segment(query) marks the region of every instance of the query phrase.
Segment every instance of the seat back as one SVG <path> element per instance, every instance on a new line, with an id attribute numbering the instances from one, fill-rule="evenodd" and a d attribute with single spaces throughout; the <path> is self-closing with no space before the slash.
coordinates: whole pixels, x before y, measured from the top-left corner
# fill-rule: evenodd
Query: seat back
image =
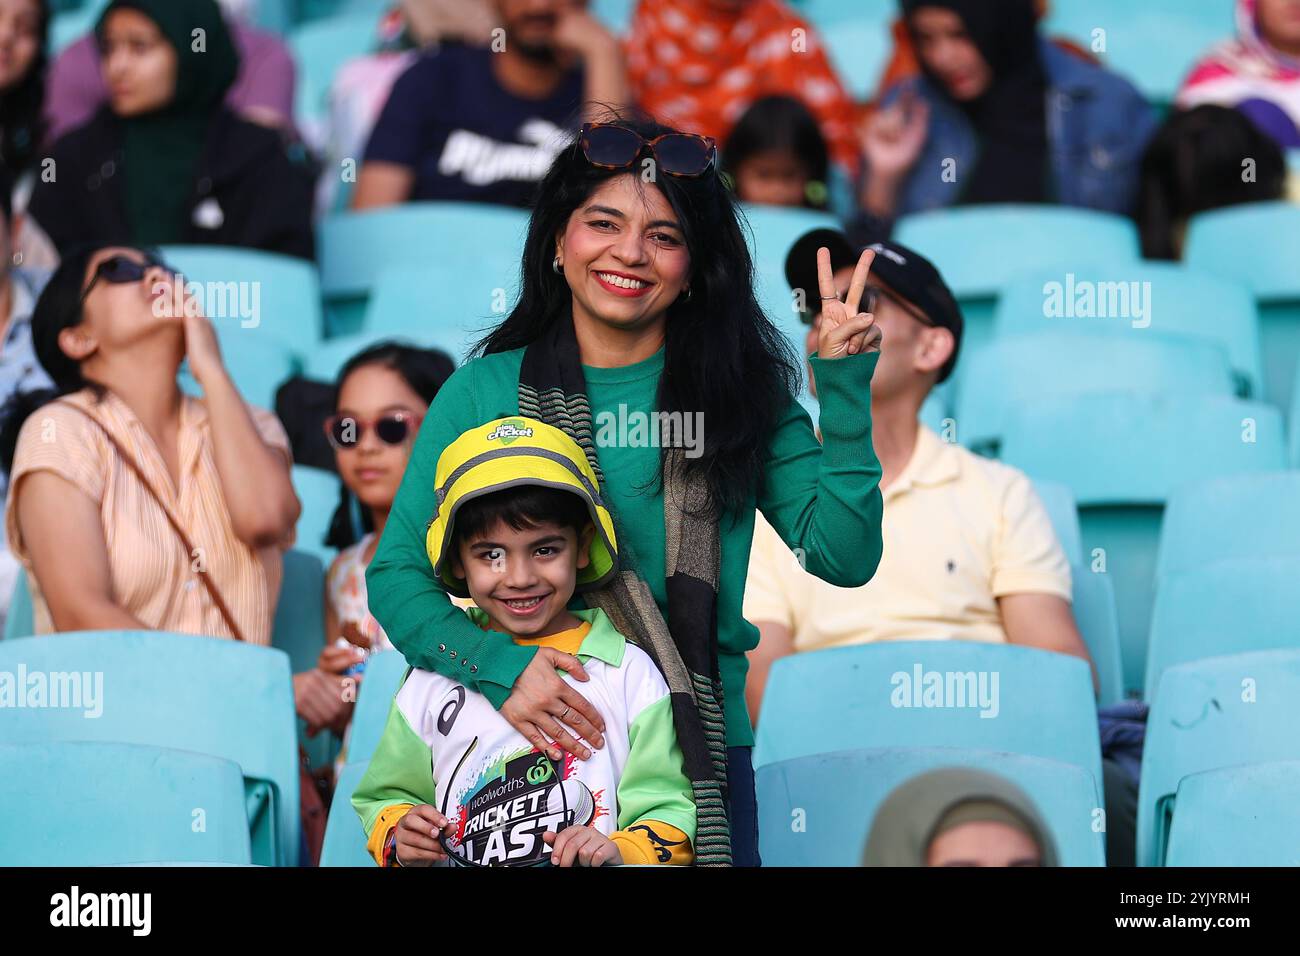
<path id="1" fill-rule="evenodd" d="M 774 664 L 766 687 L 762 715 L 756 729 L 755 766 L 818 753 L 885 746 L 952 746 L 1017 753 L 1073 763 L 1101 780 L 1101 760 L 1092 679 L 1087 665 L 1076 657 L 1025 647 L 954 640 L 911 642 L 882 642 L 809 652 L 783 658 Z"/>
<path id="2" fill-rule="evenodd" d="M 330 808 L 320 862 L 321 867 L 375 867 L 376 863 L 366 848 L 366 836 L 360 820 L 351 803 L 351 796 L 365 774 L 369 760 L 349 762 L 341 771 L 336 782 L 333 800 Z"/>
<path id="3" fill-rule="evenodd" d="M 994 340 L 1044 332 L 1062 332 L 1093 335 L 1118 335 L 1129 340 L 1144 340 L 1154 333 L 1198 338 L 1215 346 L 1228 358 L 1239 398 L 1261 398 L 1263 377 L 1258 314 L 1251 292 L 1243 283 L 1171 263 L 1141 261 L 1104 269 L 1066 265 L 1010 281 L 1002 291 L 995 314 L 993 332 Z M 1214 309 L 1205 309 L 1206 302 L 1214 302 Z"/>
<path id="4" fill-rule="evenodd" d="M 1200 213 L 1190 219 L 1183 258 L 1189 267 L 1243 282 L 1256 299 L 1260 320 L 1260 338 L 1264 361 L 1264 398 L 1283 410 L 1291 407 L 1300 350 L 1300 273 L 1296 271 L 1294 243 L 1282 239 L 1300 234 L 1300 206 L 1282 200 L 1242 204 Z M 1261 241 L 1261 237 L 1278 237 L 1278 241 Z"/>
<path id="5" fill-rule="evenodd" d="M 1146 673 L 1146 699 L 1152 700 L 1163 672 L 1170 666 L 1210 657 L 1248 652 L 1300 647 L 1300 554 L 1274 557 L 1236 557 L 1192 567 L 1160 578 L 1155 596 Z"/>
<path id="6" fill-rule="evenodd" d="M 1155 395 L 1126 392 L 1076 396 L 1047 396 L 1009 412 L 1000 457 L 1035 478 L 1068 483 L 1078 499 L 1085 557 L 1089 567 L 1111 574 L 1119 619 L 1126 692 L 1142 693 L 1163 503 L 1180 487 L 1194 480 L 1284 468 L 1286 455 L 1280 416 L 1272 406 L 1217 396 Z"/>
<path id="7" fill-rule="evenodd" d="M 0 744 L 0 847 L 0 858 L 6 866 L 98 866 L 153 861 L 246 865 L 252 861 L 241 767 L 229 759 L 148 745 L 109 742 L 56 741 Z M 33 822 L 33 813 L 41 814 L 39 824 Z"/>
<path id="8" fill-rule="evenodd" d="M 28 706 L 5 710 L 4 741 L 11 743 L 50 743 L 62 741 L 112 741 L 178 749 L 228 759 L 240 765 L 245 782 L 254 861 L 270 865 L 295 865 L 299 855 L 298 755 L 295 734 L 294 700 L 288 656 L 282 651 L 220 639 L 153 631 L 91 631 L 65 633 L 0 642 L 0 671 L 28 675 Z M 43 687 L 46 705 L 34 706 L 32 695 Z"/>
<path id="9" fill-rule="evenodd" d="M 400 652 L 393 650 L 371 655 L 367 660 L 353 715 L 346 759 L 349 764 L 368 762 L 382 736 L 394 696 L 400 687 L 408 669 L 408 664 Z"/>
<path id="10" fill-rule="evenodd" d="M 327 568 L 338 552 L 324 543 L 333 516 L 340 502 L 341 481 L 334 472 L 305 465 L 294 464 L 291 469 L 292 483 L 302 508 L 296 527 L 295 550 L 314 556 Z"/>
<path id="11" fill-rule="evenodd" d="M 1180 485 L 1169 496 L 1160 540 L 1157 571 L 1161 577 L 1202 566 L 1220 559 L 1300 555 L 1300 471 L 1274 471 L 1229 475 Z M 1213 515 L 1215 520 L 1207 521 L 1206 515 Z"/>
<path id="12" fill-rule="evenodd" d="M 360 332 L 367 299 L 382 272 L 389 267 L 406 266 L 425 269 L 432 289 L 455 285 L 463 269 L 490 270 L 503 277 L 499 285 L 506 288 L 518 273 L 529 215 L 523 210 L 487 204 L 447 202 L 420 202 L 357 212 L 339 212 L 325 218 L 318 228 L 322 289 L 327 309 L 327 327 L 331 335 Z"/>
<path id="13" fill-rule="evenodd" d="M 1014 782 L 1028 794 L 1053 834 L 1062 866 L 1103 866 L 1105 854 L 1102 805 L 1097 786 L 1087 771 L 1067 763 L 1017 754 L 951 747 L 898 747 L 824 753 L 766 764 L 756 771 L 761 855 L 766 866 L 858 866 L 876 811 L 894 789 L 919 774 L 945 767 L 968 767 L 996 773 Z"/>
<path id="14" fill-rule="evenodd" d="M 1181 779 L 1176 796 L 1177 811 L 1170 830 L 1165 866 L 1238 867 L 1300 867 L 1300 761 L 1279 761 L 1231 767 L 1192 774 Z"/>
<path id="15" fill-rule="evenodd" d="M 1193 773 L 1233 766 L 1281 760 L 1300 760 L 1300 738 L 1295 732 L 1300 703 L 1300 650 L 1254 652 L 1215 657 L 1169 667 L 1162 674 L 1147 722 L 1137 820 L 1137 861 L 1142 866 L 1158 866 L 1164 863 L 1171 821 L 1177 817 L 1176 793 L 1182 780 Z"/>
<path id="16" fill-rule="evenodd" d="M 165 261 L 182 272 L 187 284 L 194 283 L 205 294 L 199 299 L 205 314 L 223 331 L 238 331 L 222 341 L 241 351 L 254 351 L 267 339 L 300 357 L 323 337 L 320 282 L 314 264 L 295 257 L 253 249 L 202 245 L 168 245 L 160 250 Z"/>
<path id="17" fill-rule="evenodd" d="M 1082 396 L 1113 390 L 1115 382 L 1124 382 L 1131 392 L 1233 396 L 1234 382 L 1222 350 L 1207 340 L 1153 333 L 1138 339 L 1056 332 L 997 339 L 970 355 L 958 389 L 956 418 L 962 442 L 972 448 L 995 447 L 1004 434 L 1008 416 L 1019 407 L 1055 395 Z"/>

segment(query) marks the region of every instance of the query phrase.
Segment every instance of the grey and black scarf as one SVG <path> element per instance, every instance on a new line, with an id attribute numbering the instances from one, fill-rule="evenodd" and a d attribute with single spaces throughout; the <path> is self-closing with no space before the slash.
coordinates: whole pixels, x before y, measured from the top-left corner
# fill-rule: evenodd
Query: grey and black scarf
<path id="1" fill-rule="evenodd" d="M 718 515 L 708 507 L 709 495 L 703 476 L 686 476 L 682 448 L 665 450 L 662 477 L 664 505 L 667 620 L 660 610 L 631 553 L 628 539 L 615 522 L 621 570 L 606 586 L 585 595 L 588 605 L 603 610 L 622 634 L 649 654 L 659 667 L 669 687 L 677 737 L 684 755 L 684 771 L 691 782 L 697 811 L 695 866 L 726 866 L 732 864 L 727 805 L 727 749 L 718 656 L 716 609 L 720 567 L 720 543 Z M 560 427 L 582 447 L 602 486 L 605 482 L 594 443 L 592 414 L 571 317 L 566 315 L 524 352 L 518 394 L 520 414 Z"/>

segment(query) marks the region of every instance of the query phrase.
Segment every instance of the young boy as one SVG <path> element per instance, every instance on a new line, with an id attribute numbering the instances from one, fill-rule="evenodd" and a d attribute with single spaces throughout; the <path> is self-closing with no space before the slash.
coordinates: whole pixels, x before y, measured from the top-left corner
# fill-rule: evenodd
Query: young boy
<path id="1" fill-rule="evenodd" d="M 428 527 L 427 546 L 435 574 L 450 593 L 475 600 L 469 613 L 476 623 L 522 645 L 553 647 L 578 657 L 590 680 L 579 684 L 560 671 L 600 712 L 606 722 L 605 745 L 584 761 L 567 754 L 557 761 L 533 746 L 480 694 L 438 673 L 412 668 L 395 697 L 384 734 L 352 799 L 366 832 L 370 853 L 383 866 L 424 866 L 447 862 L 480 865 L 690 864 L 697 817 L 675 733 L 667 684 L 648 655 L 624 639 L 601 610 L 568 610 L 574 592 L 603 585 L 618 569 L 612 518 L 601 501 L 596 477 L 580 447 L 560 430 L 538 421 L 519 417 L 493 421 L 466 432 L 444 450 L 437 463 L 438 511 Z"/>

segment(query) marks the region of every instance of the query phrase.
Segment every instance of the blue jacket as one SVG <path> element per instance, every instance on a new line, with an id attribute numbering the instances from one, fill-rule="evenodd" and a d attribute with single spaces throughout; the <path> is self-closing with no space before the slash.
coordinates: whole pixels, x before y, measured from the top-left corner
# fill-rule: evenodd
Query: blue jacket
<path id="1" fill-rule="evenodd" d="M 1127 214 L 1135 202 L 1141 156 L 1157 124 L 1156 113 L 1132 85 L 1118 75 L 1087 62 L 1043 40 L 1040 53 L 1048 81 L 1046 117 L 1053 185 L 1049 198 L 1061 204 Z M 963 174 L 973 171 L 978 151 L 975 133 L 964 113 L 922 75 L 900 81 L 886 92 L 883 104 L 888 105 L 910 86 L 930 105 L 929 135 L 921 155 L 901 191 L 895 214 L 900 215 L 954 205 L 960 196 Z M 947 158 L 955 160 L 955 181 L 943 175 Z"/>

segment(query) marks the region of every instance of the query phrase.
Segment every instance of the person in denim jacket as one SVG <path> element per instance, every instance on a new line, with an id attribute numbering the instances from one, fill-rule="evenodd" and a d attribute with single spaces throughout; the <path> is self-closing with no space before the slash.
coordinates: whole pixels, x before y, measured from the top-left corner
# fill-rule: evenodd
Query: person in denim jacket
<path id="1" fill-rule="evenodd" d="M 864 129 L 863 144 L 867 162 L 860 198 L 867 214 L 888 221 L 899 215 L 955 205 L 996 202 L 1050 202 L 1128 214 L 1135 200 L 1140 159 L 1157 122 L 1155 112 L 1130 82 L 1040 38 L 1032 0 L 901 0 L 901 7 L 922 68 L 922 74 L 896 82 L 882 97 L 882 107 Z"/>

